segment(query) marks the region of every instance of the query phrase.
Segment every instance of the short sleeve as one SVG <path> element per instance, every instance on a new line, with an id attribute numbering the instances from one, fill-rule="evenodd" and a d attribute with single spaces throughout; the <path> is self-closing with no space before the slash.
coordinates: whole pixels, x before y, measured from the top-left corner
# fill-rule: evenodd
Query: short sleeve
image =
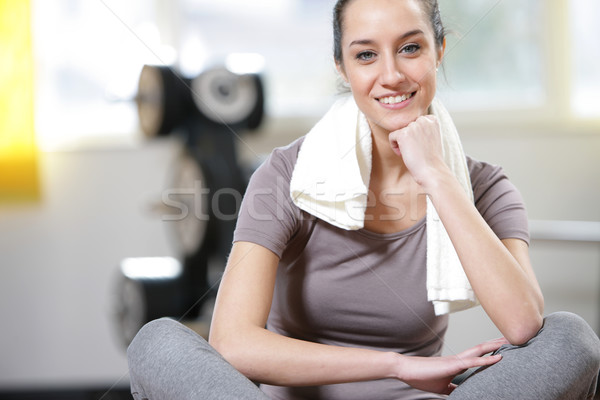
<path id="1" fill-rule="evenodd" d="M 467 158 L 474 194 L 475 204 L 480 213 L 491 228 L 500 239 L 514 238 L 523 240 L 529 244 L 530 239 L 527 212 L 524 201 L 519 191 L 506 175 L 501 167 L 496 166 Z"/>
<path id="2" fill-rule="evenodd" d="M 301 142 L 299 139 L 285 147 L 275 149 L 261 166 L 252 175 L 242 201 L 235 231 L 233 241 L 245 241 L 258 244 L 272 251 L 281 258 L 286 246 L 299 228 L 300 211 L 293 203 L 290 196 L 289 187 L 291 177 Z"/>

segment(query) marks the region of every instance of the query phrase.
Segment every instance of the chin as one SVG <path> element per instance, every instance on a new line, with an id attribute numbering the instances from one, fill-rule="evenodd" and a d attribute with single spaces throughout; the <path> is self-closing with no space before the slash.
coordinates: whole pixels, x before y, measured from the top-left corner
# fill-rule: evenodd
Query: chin
<path id="1" fill-rule="evenodd" d="M 419 116 L 415 114 L 414 116 L 407 116 L 403 118 L 394 119 L 387 121 L 379 125 L 386 131 L 391 132 L 399 130 L 404 128 L 410 124 L 410 123 L 415 121 Z"/>

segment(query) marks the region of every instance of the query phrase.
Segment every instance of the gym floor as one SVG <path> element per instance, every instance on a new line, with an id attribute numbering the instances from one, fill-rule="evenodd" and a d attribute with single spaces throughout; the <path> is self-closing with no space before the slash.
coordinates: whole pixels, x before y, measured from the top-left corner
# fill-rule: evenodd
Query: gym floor
<path id="1" fill-rule="evenodd" d="M 119 388 L 73 389 L 39 391 L 32 390 L 28 391 L 0 391 L 0 399 L 5 400 L 133 400 L 129 388 Z"/>

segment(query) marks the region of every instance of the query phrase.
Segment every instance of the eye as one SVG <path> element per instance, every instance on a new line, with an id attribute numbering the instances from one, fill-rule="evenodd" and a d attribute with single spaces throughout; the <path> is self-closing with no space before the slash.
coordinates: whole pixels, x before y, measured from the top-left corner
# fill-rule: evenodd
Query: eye
<path id="1" fill-rule="evenodd" d="M 357 54 L 356 57 L 357 60 L 365 62 L 370 61 L 375 57 L 375 53 L 371 51 L 362 51 Z"/>
<path id="2" fill-rule="evenodd" d="M 417 44 L 409 44 L 405 46 L 399 51 L 402 53 L 414 54 L 420 50 L 421 46 Z"/>

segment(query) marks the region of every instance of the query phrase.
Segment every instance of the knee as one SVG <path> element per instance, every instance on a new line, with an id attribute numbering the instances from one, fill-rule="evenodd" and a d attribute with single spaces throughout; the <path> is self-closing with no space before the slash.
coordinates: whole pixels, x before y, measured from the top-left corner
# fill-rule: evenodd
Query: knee
<path id="1" fill-rule="evenodd" d="M 582 341 L 584 345 L 586 342 L 595 343 L 598 341 L 598 336 L 584 319 L 578 315 L 570 312 L 562 311 L 549 314 L 544 320 L 543 330 L 551 331 L 554 335 L 563 336 L 569 341 L 577 340 Z"/>
<path id="2" fill-rule="evenodd" d="M 558 346 L 557 350 L 567 352 L 574 355 L 580 363 L 586 364 L 589 368 L 597 370 L 600 366 L 600 340 L 598 336 L 584 319 L 574 313 L 566 312 L 557 312 L 546 316 L 542 331 L 547 331 L 550 335 L 553 346 Z"/>
<path id="3" fill-rule="evenodd" d="M 169 332 L 175 331 L 180 323 L 168 318 L 161 318 L 147 323 L 140 329 L 130 344 L 127 349 L 127 358 L 130 371 L 135 369 L 151 355 L 156 354 L 156 350 L 161 347 L 161 343 L 169 336 Z"/>

